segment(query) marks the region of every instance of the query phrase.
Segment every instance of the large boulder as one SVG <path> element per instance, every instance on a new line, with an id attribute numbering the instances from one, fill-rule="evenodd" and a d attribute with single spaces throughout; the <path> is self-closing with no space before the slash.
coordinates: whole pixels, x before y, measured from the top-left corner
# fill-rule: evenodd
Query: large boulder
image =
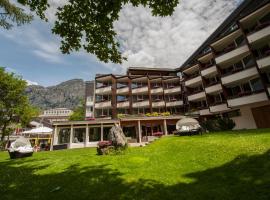
<path id="1" fill-rule="evenodd" d="M 111 141 L 113 146 L 118 147 L 123 147 L 127 145 L 127 140 L 125 136 L 121 127 L 117 124 L 115 124 L 110 130 L 108 137 L 109 141 Z"/>

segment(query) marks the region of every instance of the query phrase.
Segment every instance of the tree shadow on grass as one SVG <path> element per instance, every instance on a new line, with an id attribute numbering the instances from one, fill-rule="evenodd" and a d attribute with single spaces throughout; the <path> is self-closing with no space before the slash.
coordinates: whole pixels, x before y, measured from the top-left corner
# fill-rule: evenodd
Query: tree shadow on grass
<path id="1" fill-rule="evenodd" d="M 270 200 L 270 151 L 263 154 L 250 156 L 239 156 L 230 162 L 215 168 L 208 169 L 204 171 L 187 174 L 185 176 L 194 180 L 190 183 L 180 183 L 173 185 L 167 185 L 153 180 L 141 179 L 137 181 L 127 182 L 119 171 L 110 169 L 110 165 L 101 165 L 93 167 L 85 167 L 83 168 L 78 165 L 73 165 L 63 171 L 56 173 L 38 174 L 38 170 L 45 169 L 49 166 L 42 166 L 26 165 L 25 162 L 30 162 L 26 160 L 8 161 L 0 163 L 0 197 L 4 200 L 10 199 L 14 200 L 25 199 L 38 199 L 45 200 L 61 199 L 65 200 L 96 199 L 105 200 L 110 199 L 114 200 L 125 199 L 129 200 L 138 199 L 154 200 L 159 199 L 215 199 L 219 200 L 226 199 L 254 199 L 258 200 L 265 199 Z M 20 167 L 15 166 L 22 164 Z"/>

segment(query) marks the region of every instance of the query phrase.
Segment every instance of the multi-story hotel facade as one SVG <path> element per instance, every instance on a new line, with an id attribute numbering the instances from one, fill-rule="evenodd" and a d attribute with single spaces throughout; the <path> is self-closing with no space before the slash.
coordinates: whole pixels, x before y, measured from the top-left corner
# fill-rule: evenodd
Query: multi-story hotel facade
<path id="1" fill-rule="evenodd" d="M 227 116 L 235 120 L 236 125 L 236 129 L 251 128 L 259 128 L 270 127 L 270 108 L 269 104 L 270 88 L 270 5 L 269 0 L 265 1 L 255 1 L 247 0 L 242 3 L 202 45 L 198 49 L 182 66 L 177 69 L 141 68 L 129 68 L 126 75 L 115 75 L 111 74 L 103 75 L 97 75 L 95 81 L 95 101 L 94 106 L 96 118 L 116 119 L 118 114 L 125 114 L 134 115 L 158 112 L 170 112 L 170 114 L 176 114 L 197 116 L 201 119 L 208 118 L 215 115 L 220 115 Z"/>
<path id="2" fill-rule="evenodd" d="M 269 128 L 270 124 L 270 0 L 245 0 L 217 29 L 180 67 L 175 69 L 153 68 L 128 68 L 126 75 L 102 74 L 96 75 L 92 92 L 87 94 L 88 104 L 91 108 L 91 117 L 96 120 L 77 122 L 55 123 L 55 134 L 54 144 L 63 143 L 62 139 L 69 143 L 70 147 L 79 145 L 73 143 L 74 135 L 80 136 L 81 146 L 89 146 L 96 141 L 105 140 L 110 127 L 115 123 L 119 123 L 131 142 L 139 142 L 148 141 L 154 132 L 162 131 L 165 135 L 172 132 L 177 121 L 186 116 L 196 117 L 200 120 L 204 120 L 218 116 L 228 117 L 234 120 L 236 125 L 235 129 Z"/>

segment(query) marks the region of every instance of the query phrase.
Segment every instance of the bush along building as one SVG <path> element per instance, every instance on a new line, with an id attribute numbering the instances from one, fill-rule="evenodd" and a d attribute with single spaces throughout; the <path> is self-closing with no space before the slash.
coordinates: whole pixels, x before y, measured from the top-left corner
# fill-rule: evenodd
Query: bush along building
<path id="1" fill-rule="evenodd" d="M 96 119 L 81 122 L 55 123 L 55 134 L 54 144 L 67 144 L 70 148 L 95 145 L 97 141 L 106 140 L 109 128 L 115 123 L 120 123 L 130 143 L 140 143 L 150 141 L 152 137 L 161 133 L 165 135 L 172 133 L 178 120 L 186 116 L 197 117 L 201 122 L 219 116 L 232 119 L 235 123 L 235 129 L 270 128 L 270 122 L 270 4 L 270 0 L 255 1 L 251 0 L 245 0 L 189 58 L 177 69 L 151 68 L 128 68 L 126 75 L 102 74 L 97 74 L 95 80 L 89 87 L 89 82 L 86 91 L 86 113 L 91 114 L 85 118 Z M 75 144 L 75 139 L 80 142 Z"/>

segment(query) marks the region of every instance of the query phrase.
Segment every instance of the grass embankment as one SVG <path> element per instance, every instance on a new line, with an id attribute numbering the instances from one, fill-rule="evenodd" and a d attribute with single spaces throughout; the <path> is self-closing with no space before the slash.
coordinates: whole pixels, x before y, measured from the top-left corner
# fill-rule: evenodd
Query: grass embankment
<path id="1" fill-rule="evenodd" d="M 58 199 L 65 200 L 70 199 L 74 200 L 81 199 L 163 199 L 231 199 L 270 199 L 270 130 L 248 131 L 206 134 L 202 136 L 182 137 L 172 136 L 163 138 L 146 147 L 140 148 L 129 148 L 123 155 L 109 156 L 97 156 L 95 148 L 91 148 L 35 153 L 33 157 L 10 161 L 6 152 L 0 153 L 0 195 L 2 200 L 13 199 L 41 199 L 47 200 Z"/>

